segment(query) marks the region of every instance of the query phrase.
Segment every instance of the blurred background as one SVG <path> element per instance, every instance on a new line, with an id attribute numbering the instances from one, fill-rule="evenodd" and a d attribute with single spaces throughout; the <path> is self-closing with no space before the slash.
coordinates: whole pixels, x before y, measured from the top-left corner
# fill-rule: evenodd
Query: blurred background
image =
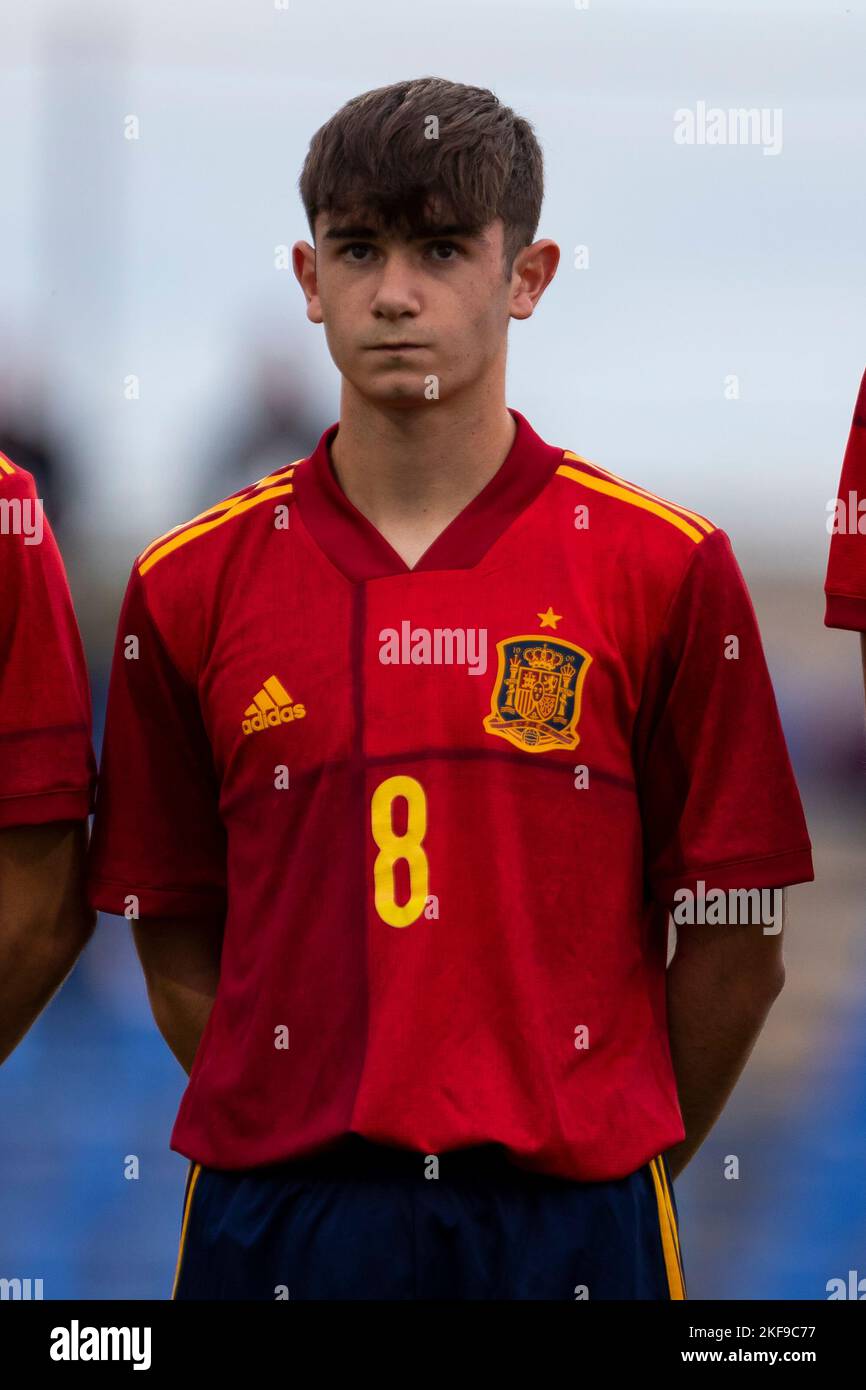
<path id="1" fill-rule="evenodd" d="M 545 438 L 707 515 L 730 533 L 753 595 L 813 838 L 817 882 L 790 890 L 786 985 L 723 1120 L 676 1186 L 690 1297 L 824 1299 L 829 1278 L 866 1277 L 866 1193 L 860 1177 L 866 1140 L 866 859 L 864 711 L 857 637 L 822 627 L 827 522 L 866 352 L 865 1 L 728 0 L 722 5 L 447 0 L 435 7 L 378 1 L 296 7 L 280 1 L 187 0 L 187 4 L 32 0 L 3 7 L 0 24 L 4 118 L 0 126 L 0 449 L 34 473 L 63 550 L 91 667 L 97 739 L 101 738 L 107 667 L 122 592 L 135 555 L 153 537 L 279 464 L 307 454 L 339 412 L 339 382 L 320 328 L 308 323 L 287 254 L 296 238 L 310 239 L 295 185 L 311 134 L 351 95 L 408 76 L 437 75 L 488 87 L 533 122 L 546 155 L 547 195 L 539 232 L 562 245 L 561 270 L 532 320 L 511 325 L 508 398 Z M 0 1074 L 0 1277 L 43 1278 L 45 1298 L 169 1297 L 187 1163 L 167 1146 L 185 1078 L 153 1025 L 126 922 L 104 917 L 74 973 Z M 675 111 L 707 107 L 767 109 L 782 147 L 675 143 Z M 722 1176 L 727 1154 L 740 1157 L 739 1181 Z M 139 1156 L 140 1179 L 124 1179 L 126 1156 Z"/>

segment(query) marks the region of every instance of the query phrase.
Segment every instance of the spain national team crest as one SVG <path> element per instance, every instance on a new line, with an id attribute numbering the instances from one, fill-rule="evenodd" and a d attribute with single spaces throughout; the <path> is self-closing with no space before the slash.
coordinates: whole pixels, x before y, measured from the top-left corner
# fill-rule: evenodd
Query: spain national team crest
<path id="1" fill-rule="evenodd" d="M 484 728 L 490 733 L 506 739 L 525 752 L 540 752 L 558 748 L 569 749 L 576 747 L 579 741 L 577 730 L 583 681 L 593 658 L 581 648 L 560 638 L 549 639 L 530 634 L 506 639 L 497 643 L 498 671 L 491 699 L 491 713 L 484 718 Z"/>

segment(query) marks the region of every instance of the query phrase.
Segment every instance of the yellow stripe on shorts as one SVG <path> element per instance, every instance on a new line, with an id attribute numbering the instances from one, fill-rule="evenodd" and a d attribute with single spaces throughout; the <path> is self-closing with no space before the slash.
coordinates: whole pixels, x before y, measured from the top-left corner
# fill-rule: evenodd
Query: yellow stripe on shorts
<path id="1" fill-rule="evenodd" d="M 171 1300 L 175 1298 L 179 1279 L 193 1195 L 201 1170 L 201 1164 L 195 1163 L 192 1168 L 185 1199 L 180 1239 L 175 1274 L 171 1294 Z"/>
<path id="2" fill-rule="evenodd" d="M 686 1296 L 684 1279 L 680 1257 L 678 1234 L 663 1164 L 660 1156 L 650 1161 L 650 1165 L 657 1201 L 664 1259 L 671 1300 L 685 1300 Z"/>

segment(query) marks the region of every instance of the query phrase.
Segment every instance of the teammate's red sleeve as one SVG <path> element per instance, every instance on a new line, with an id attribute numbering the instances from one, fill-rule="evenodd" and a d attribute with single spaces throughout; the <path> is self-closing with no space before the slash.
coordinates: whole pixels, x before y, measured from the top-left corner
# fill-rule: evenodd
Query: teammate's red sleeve
<path id="1" fill-rule="evenodd" d="M 668 907 L 677 888 L 696 892 L 699 879 L 710 889 L 774 888 L 813 879 L 810 841 L 783 734 L 753 606 L 727 535 L 717 529 L 697 546 L 668 611 L 664 629 L 653 656 L 637 726 L 635 745 L 645 838 L 646 875 L 651 896 Z"/>
<path id="2" fill-rule="evenodd" d="M 839 486 L 837 515 L 831 518 L 832 532 L 825 586 L 826 601 L 825 626 L 860 631 L 866 631 L 866 506 L 862 517 L 863 533 L 859 531 L 861 502 L 866 503 L 866 372 L 864 372 L 850 430 Z"/>
<path id="3" fill-rule="evenodd" d="M 85 659 L 61 556 L 38 499 L 33 477 L 0 454 L 0 790 L 0 827 L 86 819 L 92 807 L 95 770 L 91 741 L 91 702 Z"/>
<path id="4" fill-rule="evenodd" d="M 225 836 L 218 812 L 218 787 L 195 688 L 180 675 L 148 607 L 144 583 L 134 567 L 127 589 L 119 621 L 111 674 L 95 816 L 88 865 L 88 889 L 91 905 L 106 912 L 140 918 L 213 916 L 225 911 Z"/>

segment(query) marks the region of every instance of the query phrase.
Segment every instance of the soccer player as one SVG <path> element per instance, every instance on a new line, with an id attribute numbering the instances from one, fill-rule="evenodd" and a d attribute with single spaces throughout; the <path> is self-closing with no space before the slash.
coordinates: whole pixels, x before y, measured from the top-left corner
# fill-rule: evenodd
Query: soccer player
<path id="1" fill-rule="evenodd" d="M 839 491 L 831 524 L 831 541 L 825 585 L 826 602 L 825 623 L 827 627 L 859 631 L 864 683 L 866 689 L 866 371 L 861 382 L 843 462 Z"/>
<path id="2" fill-rule="evenodd" d="M 340 416 L 311 451 L 148 545 L 134 563 L 118 630 L 91 866 L 92 903 L 131 919 L 158 1027 L 190 1076 L 170 1143 L 190 1160 L 173 1296 L 210 1299 L 681 1299 L 685 1293 L 671 1178 L 707 1136 L 734 1085 L 783 979 L 779 927 L 700 921 L 705 895 L 776 889 L 812 877 L 810 845 L 749 598 L 726 536 L 703 517 L 544 440 L 504 394 L 508 321 L 530 318 L 557 268 L 558 246 L 535 236 L 542 199 L 542 156 L 531 127 L 487 91 L 428 77 L 351 99 L 313 138 L 299 183 L 313 239 L 292 248 L 309 321 L 322 325 L 341 380 Z M 697 906 L 666 972 L 667 918 L 674 903 Z"/>
<path id="3" fill-rule="evenodd" d="M 95 781 L 95 766 L 91 745 L 90 694 L 82 647 L 61 557 L 30 474 L 0 453 L 0 715 L 0 1062 L 11 1053 L 69 972 L 91 933 L 96 916 L 87 904 L 84 888 L 86 832 Z"/>

